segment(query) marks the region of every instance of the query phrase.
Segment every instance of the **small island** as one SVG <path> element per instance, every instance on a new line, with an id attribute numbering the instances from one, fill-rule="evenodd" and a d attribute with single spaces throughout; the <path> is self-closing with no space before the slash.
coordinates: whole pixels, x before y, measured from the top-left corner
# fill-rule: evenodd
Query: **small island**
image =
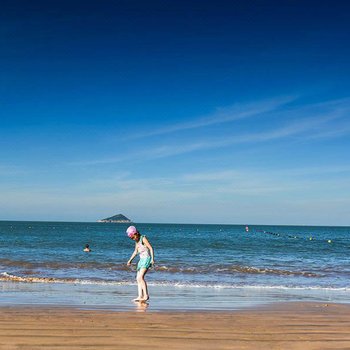
<path id="1" fill-rule="evenodd" d="M 132 221 L 125 216 L 121 214 L 116 214 L 118 215 L 114 215 L 114 216 L 99 220 L 97 220 L 97 222 L 104 223 L 131 223 Z"/>

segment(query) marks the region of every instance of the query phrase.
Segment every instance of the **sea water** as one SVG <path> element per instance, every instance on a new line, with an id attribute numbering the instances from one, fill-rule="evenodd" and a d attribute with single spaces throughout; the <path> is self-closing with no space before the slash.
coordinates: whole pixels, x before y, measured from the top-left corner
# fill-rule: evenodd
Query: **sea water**
<path id="1" fill-rule="evenodd" d="M 273 226 L 161 224 L 140 224 L 136 227 L 147 237 L 155 250 L 155 266 L 148 272 L 147 277 L 151 298 L 150 305 L 155 309 L 221 309 L 230 310 L 258 304 L 287 301 L 303 301 L 350 302 L 350 227 Z M 0 305 L 35 304 L 68 305 L 122 309 L 131 308 L 130 299 L 136 296 L 135 265 L 128 267 L 126 263 L 134 250 L 134 242 L 124 234 L 128 224 L 52 222 L 20 222 L 0 221 Z M 93 252 L 87 253 L 82 250 L 88 242 Z"/>

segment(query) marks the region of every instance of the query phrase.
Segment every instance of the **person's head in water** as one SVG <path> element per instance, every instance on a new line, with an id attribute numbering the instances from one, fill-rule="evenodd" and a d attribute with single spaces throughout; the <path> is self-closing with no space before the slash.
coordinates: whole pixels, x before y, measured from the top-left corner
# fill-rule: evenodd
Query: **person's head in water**
<path id="1" fill-rule="evenodd" d="M 135 226 L 129 226 L 127 230 L 126 231 L 127 234 L 130 239 L 138 241 L 140 238 L 140 234 L 136 228 Z"/>
<path id="2" fill-rule="evenodd" d="M 86 243 L 84 250 L 84 252 L 91 252 L 91 250 L 88 243 L 87 245 Z"/>

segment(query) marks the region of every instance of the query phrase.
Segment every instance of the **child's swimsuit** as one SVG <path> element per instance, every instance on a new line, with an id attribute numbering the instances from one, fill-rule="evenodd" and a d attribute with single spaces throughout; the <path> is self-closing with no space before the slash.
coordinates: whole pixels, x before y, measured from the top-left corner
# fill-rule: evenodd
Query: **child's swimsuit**
<path id="1" fill-rule="evenodd" d="M 146 236 L 141 236 L 139 242 L 136 243 L 137 247 L 137 250 L 139 254 L 140 259 L 137 265 L 137 271 L 138 271 L 142 268 L 148 269 L 151 265 L 151 258 L 149 250 L 143 243 L 143 238 Z"/>

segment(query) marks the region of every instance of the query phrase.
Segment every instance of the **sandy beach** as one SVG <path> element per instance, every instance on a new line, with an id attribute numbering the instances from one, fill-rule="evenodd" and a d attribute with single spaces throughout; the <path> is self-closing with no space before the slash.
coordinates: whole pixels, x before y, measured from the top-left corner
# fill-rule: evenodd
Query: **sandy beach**
<path id="1" fill-rule="evenodd" d="M 350 305 L 315 303 L 286 303 L 247 311 L 227 312 L 154 312 L 140 308 L 138 312 L 118 312 L 95 310 L 81 310 L 72 308 L 10 307 L 0 307 L 0 349 L 65 349 L 69 350 L 90 349 L 202 349 L 350 349 Z"/>

